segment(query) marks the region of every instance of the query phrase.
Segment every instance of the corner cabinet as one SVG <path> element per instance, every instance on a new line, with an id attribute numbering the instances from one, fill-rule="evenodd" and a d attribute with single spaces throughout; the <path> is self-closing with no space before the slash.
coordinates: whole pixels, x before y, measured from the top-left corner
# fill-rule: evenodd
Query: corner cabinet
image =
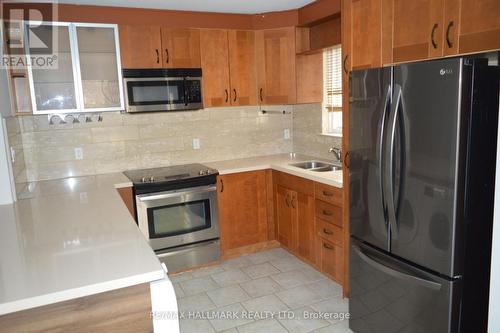
<path id="1" fill-rule="evenodd" d="M 28 48 L 28 72 L 32 105 L 34 114 L 69 113 L 119 111 L 124 109 L 123 91 L 117 26 L 112 24 L 65 23 L 61 22 L 52 22 L 43 24 L 36 30 L 47 34 L 54 33 L 56 40 L 54 51 L 54 67 L 38 67 L 36 63 L 36 56 L 32 53 L 33 49 Z M 30 37 L 29 29 L 25 29 L 27 41 Z"/>

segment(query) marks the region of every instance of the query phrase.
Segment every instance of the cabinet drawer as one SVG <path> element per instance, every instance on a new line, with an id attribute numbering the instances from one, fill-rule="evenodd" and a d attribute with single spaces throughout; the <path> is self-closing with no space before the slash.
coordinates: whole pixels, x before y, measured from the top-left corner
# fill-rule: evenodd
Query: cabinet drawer
<path id="1" fill-rule="evenodd" d="M 305 194 L 305 195 L 314 196 L 314 182 L 310 180 L 292 175 L 283 172 L 275 171 L 273 173 L 273 181 L 277 184 L 287 188 L 291 190 Z"/>
<path id="2" fill-rule="evenodd" d="M 324 239 L 329 241 L 339 246 L 343 246 L 343 229 L 333 224 L 327 222 L 320 219 L 316 219 L 316 231 L 318 235 Z"/>
<path id="3" fill-rule="evenodd" d="M 343 195 L 342 190 L 343 189 L 334 187 L 319 183 L 315 182 L 315 197 L 320 200 L 342 207 L 342 200 L 343 202 L 342 193 Z"/>
<path id="4" fill-rule="evenodd" d="M 320 200 L 316 200 L 316 217 L 336 225 L 342 228 L 342 210 L 340 207 L 329 204 Z"/>
<path id="5" fill-rule="evenodd" d="M 343 284 L 343 251 L 342 247 L 337 246 L 330 242 L 321 239 L 320 247 L 321 245 L 320 254 L 320 258 L 321 268 L 322 272 L 328 275 L 341 284 Z"/>

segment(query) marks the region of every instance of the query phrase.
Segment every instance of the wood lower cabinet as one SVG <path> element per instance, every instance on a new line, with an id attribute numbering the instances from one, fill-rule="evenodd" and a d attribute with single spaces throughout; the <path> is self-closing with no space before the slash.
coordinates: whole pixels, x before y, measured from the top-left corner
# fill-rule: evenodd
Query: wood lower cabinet
<path id="1" fill-rule="evenodd" d="M 132 187 L 124 187 L 122 188 L 118 188 L 117 190 L 120 196 L 130 213 L 134 218 L 135 220 L 135 202 L 134 198 L 133 189 Z"/>
<path id="2" fill-rule="evenodd" d="M 143 26 L 121 25 L 119 26 L 120 46 L 120 51 L 122 67 L 127 69 L 142 68 L 160 68 L 163 66 L 162 59 L 162 55 L 161 34 L 159 26 Z"/>
<path id="3" fill-rule="evenodd" d="M 261 171 L 245 172 L 219 176 L 218 179 L 218 196 L 221 251 L 225 251 L 245 246 L 267 241 L 268 237 L 267 202 L 266 173 L 264 169 Z"/>
<path id="4" fill-rule="evenodd" d="M 292 198 L 292 207 L 296 207 L 297 213 L 297 235 L 296 239 L 297 241 L 296 250 L 299 256 L 314 264 L 316 263 L 315 235 L 314 216 L 315 211 L 314 204 L 314 197 L 309 195 L 298 192 Z"/>
<path id="5" fill-rule="evenodd" d="M 200 51 L 200 33 L 199 29 L 168 28 L 162 27 L 161 31 L 163 67 L 168 68 L 201 68 Z"/>
<path id="6" fill-rule="evenodd" d="M 277 234 L 277 240 L 285 247 L 294 252 L 296 248 L 296 241 L 295 236 L 297 231 L 296 230 L 297 214 L 296 209 L 292 208 L 291 202 L 293 197 L 297 193 L 282 186 L 277 186 L 276 197 L 276 212 Z"/>
<path id="7" fill-rule="evenodd" d="M 329 276 L 339 283 L 344 285 L 344 259 L 343 248 L 332 243 L 326 240 L 321 238 L 318 245 L 319 245 L 318 254 L 319 252 L 319 264 L 321 271 Z"/>
<path id="8" fill-rule="evenodd" d="M 256 31 L 257 76 L 257 83 L 259 103 L 264 104 L 292 104 L 296 102 L 295 51 L 295 27 L 274 29 Z"/>

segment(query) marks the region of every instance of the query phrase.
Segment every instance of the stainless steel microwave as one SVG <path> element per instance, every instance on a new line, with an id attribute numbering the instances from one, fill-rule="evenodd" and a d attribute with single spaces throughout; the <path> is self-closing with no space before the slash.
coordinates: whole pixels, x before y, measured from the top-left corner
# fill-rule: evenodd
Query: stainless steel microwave
<path id="1" fill-rule="evenodd" d="M 199 68 L 191 69 L 123 69 L 123 74 L 126 108 L 126 112 L 132 113 L 143 112 L 176 111 L 187 110 L 194 110 L 203 108 L 202 97 L 202 70 Z"/>

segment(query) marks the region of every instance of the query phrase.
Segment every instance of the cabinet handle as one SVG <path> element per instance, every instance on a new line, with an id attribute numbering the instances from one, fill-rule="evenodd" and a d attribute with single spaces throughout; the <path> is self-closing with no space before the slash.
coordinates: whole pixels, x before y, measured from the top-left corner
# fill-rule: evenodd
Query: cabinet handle
<path id="1" fill-rule="evenodd" d="M 263 88 L 260 88 L 259 93 L 260 100 L 262 103 L 263 99 Z"/>
<path id="2" fill-rule="evenodd" d="M 323 215 L 327 216 L 331 216 L 334 214 L 330 211 L 324 210 L 322 212 Z"/>
<path id="3" fill-rule="evenodd" d="M 168 49 L 165 49 L 166 57 L 166 62 L 168 65 L 169 61 L 169 53 Z"/>
<path id="4" fill-rule="evenodd" d="M 291 204 L 292 208 L 294 208 L 295 210 L 296 206 L 294 203 L 294 200 L 297 199 L 293 196 L 292 195 Z"/>
<path id="5" fill-rule="evenodd" d="M 348 57 L 348 56 L 347 54 L 344 58 L 343 63 L 343 68 L 345 73 L 348 74 L 348 70 L 347 69 L 346 64 Z"/>
<path id="6" fill-rule="evenodd" d="M 323 230 L 324 234 L 329 235 L 333 235 L 333 232 L 331 230 L 324 228 Z"/>
<path id="7" fill-rule="evenodd" d="M 287 207 L 290 207 L 289 196 L 287 193 L 285 200 Z"/>
<path id="8" fill-rule="evenodd" d="M 348 150 L 345 154 L 344 159 L 344 166 L 347 168 L 345 169 L 349 169 L 350 165 L 350 153 Z"/>
<path id="9" fill-rule="evenodd" d="M 159 63 L 159 50 L 157 49 L 155 49 L 156 55 L 156 63 L 160 64 Z"/>
<path id="10" fill-rule="evenodd" d="M 323 243 L 323 247 L 326 249 L 330 250 L 334 250 L 334 247 L 326 243 Z"/>
<path id="11" fill-rule="evenodd" d="M 225 88 L 225 102 L 227 103 L 229 99 L 228 92 L 227 88 L 226 90 Z"/>
<path id="12" fill-rule="evenodd" d="M 452 48 L 453 46 L 453 44 L 451 40 L 450 39 L 450 35 L 449 37 L 450 30 L 454 25 L 454 21 L 450 21 L 447 27 L 446 34 L 446 41 L 449 48 Z"/>
<path id="13" fill-rule="evenodd" d="M 237 93 L 236 89 L 233 89 L 234 95 L 234 97 L 233 101 L 236 102 L 237 98 Z"/>
<path id="14" fill-rule="evenodd" d="M 434 39 L 435 31 L 438 27 L 438 25 L 439 24 L 435 23 L 432 29 L 431 36 L 431 42 L 434 49 L 437 49 L 438 45 Z"/>
<path id="15" fill-rule="evenodd" d="M 221 179 L 221 192 L 220 190 L 221 194 L 224 190 L 224 186 L 223 179 Z"/>
<path id="16" fill-rule="evenodd" d="M 331 193 L 327 191 L 323 190 L 323 195 L 327 197 L 329 197 L 333 196 L 333 193 Z"/>

